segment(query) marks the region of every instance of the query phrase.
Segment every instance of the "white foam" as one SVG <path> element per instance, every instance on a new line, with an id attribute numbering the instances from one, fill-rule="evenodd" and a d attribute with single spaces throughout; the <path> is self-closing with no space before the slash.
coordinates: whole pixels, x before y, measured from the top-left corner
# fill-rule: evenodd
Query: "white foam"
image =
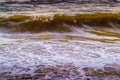
<path id="1" fill-rule="evenodd" d="M 112 52 L 109 51 L 110 48 L 114 50 L 119 49 L 120 49 L 120 48 L 119 44 L 114 45 L 110 45 L 112 47 L 108 47 L 110 46 L 105 44 L 92 44 L 77 42 L 70 42 L 54 41 L 50 40 L 52 41 L 47 40 L 49 41 L 37 40 L 39 41 L 30 40 L 32 41 L 27 41 L 12 43 L 10 45 L 6 45 L 2 50 L 1 48 L 0 58 L 0 62 L 1 66 L 0 66 L 2 70 L 0 70 L 0 71 L 4 72 L 5 71 L 11 71 L 13 67 L 14 67 L 15 71 L 12 72 L 16 74 L 19 72 L 20 75 L 20 69 L 26 68 L 30 66 L 32 66 L 29 68 L 32 68 L 38 65 L 42 64 L 49 65 L 62 64 L 62 65 L 70 63 L 75 65 L 81 67 L 81 68 L 86 66 L 88 67 L 92 67 L 101 68 L 105 66 L 107 64 L 114 64 L 112 63 L 120 64 L 120 58 L 119 54 L 120 52 L 119 50 L 116 54 L 114 51 Z M 16 68 L 13 66 L 17 66 L 17 68 Z M 2 68 L 5 67 L 5 69 Z M 32 69 L 31 72 L 32 74 Z"/>

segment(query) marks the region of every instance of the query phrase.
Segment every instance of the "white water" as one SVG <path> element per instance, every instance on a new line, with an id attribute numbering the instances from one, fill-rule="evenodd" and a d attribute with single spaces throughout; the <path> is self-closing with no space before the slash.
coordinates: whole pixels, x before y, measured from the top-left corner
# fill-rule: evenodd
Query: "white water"
<path id="1" fill-rule="evenodd" d="M 12 72 L 9 75 L 16 75 L 29 74 L 34 75 L 36 74 L 35 71 L 38 67 L 39 65 L 52 66 L 61 65 L 63 66 L 68 64 L 73 65 L 78 68 L 81 73 L 81 69 L 85 67 L 90 67 L 96 69 L 104 69 L 104 67 L 112 67 L 117 69 L 120 70 L 120 43 L 105 43 L 97 41 L 93 41 L 82 38 L 82 36 L 87 37 L 88 37 L 87 35 L 89 34 L 89 37 L 97 38 L 99 38 L 98 36 L 92 35 L 93 34 L 83 32 L 81 30 L 75 29 L 79 31 L 80 32 L 72 33 L 52 33 L 46 32 L 48 33 L 34 34 L 28 34 L 30 33 L 22 34 L 4 34 L 4 37 L 2 33 L 1 35 L 0 52 L 0 72 L 1 74 L 7 72 Z M 65 38 L 68 36 L 79 36 L 79 38 L 69 39 L 71 38 Z M 70 80 L 74 80 L 72 79 L 76 77 L 70 77 Z M 109 76 L 105 78 L 105 79 L 109 80 Z M 84 73 L 83 71 L 80 75 L 84 75 Z M 67 66 L 66 69 L 68 68 L 68 70 L 70 66 Z M 118 79 L 116 78 L 111 78 L 114 79 Z M 80 33 L 84 33 L 84 35 L 82 34 Z M 80 76 L 78 75 L 77 75 L 78 77 Z M 8 74 L 6 73 L 7 76 Z"/>

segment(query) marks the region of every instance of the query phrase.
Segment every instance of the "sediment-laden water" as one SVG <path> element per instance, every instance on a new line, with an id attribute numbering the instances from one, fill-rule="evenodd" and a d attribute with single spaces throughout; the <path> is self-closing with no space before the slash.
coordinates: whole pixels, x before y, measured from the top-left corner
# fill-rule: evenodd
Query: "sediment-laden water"
<path id="1" fill-rule="evenodd" d="M 7 3 L 0 7 L 0 46 L 0 79 L 4 80 L 8 79 L 9 80 L 119 80 L 120 78 L 120 23 L 119 4 L 109 5 L 111 4 L 81 4 L 67 3 L 45 4 L 40 4 L 36 5 L 30 4 L 9 4 Z"/>

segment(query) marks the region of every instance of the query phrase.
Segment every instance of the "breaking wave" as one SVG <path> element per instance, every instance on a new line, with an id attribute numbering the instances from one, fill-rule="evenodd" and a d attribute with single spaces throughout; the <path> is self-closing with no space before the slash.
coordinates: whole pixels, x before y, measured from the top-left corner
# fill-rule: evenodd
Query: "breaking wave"
<path id="1" fill-rule="evenodd" d="M 53 16 L 40 16 L 34 17 L 23 15 L 17 15 L 11 16 L 7 18 L 5 18 L 1 17 L 0 20 L 0 27 L 6 29 L 6 30 L 10 30 L 12 32 L 43 32 L 47 31 L 54 32 L 68 32 L 72 31 L 72 28 L 75 27 L 84 28 L 84 26 L 88 26 L 95 29 L 98 28 L 102 29 L 103 28 L 115 28 L 120 29 L 120 14 L 103 13 L 96 13 L 94 14 L 80 14 L 72 16 L 67 15 L 63 14 L 56 14 Z"/>

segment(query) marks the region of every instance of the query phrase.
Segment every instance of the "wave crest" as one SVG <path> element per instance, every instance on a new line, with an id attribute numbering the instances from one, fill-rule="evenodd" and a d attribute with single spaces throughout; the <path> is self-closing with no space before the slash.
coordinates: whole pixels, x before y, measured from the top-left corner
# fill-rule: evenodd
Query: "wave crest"
<path id="1" fill-rule="evenodd" d="M 119 25 L 120 27 L 120 14 L 103 13 L 98 13 L 94 14 L 80 14 L 72 16 L 67 15 L 63 14 L 56 14 L 52 17 L 48 16 L 44 16 L 34 17 L 23 15 L 17 15 L 11 16 L 7 18 L 0 18 L 0 26 L 3 28 L 5 28 L 15 32 L 39 32 L 50 31 L 61 32 L 65 32 L 72 31 L 71 28 L 72 27 L 80 27 L 80 28 L 84 26 L 85 25 L 92 27 L 102 28 L 104 27 L 109 28 L 113 27 L 113 28 L 115 27 L 120 28 Z"/>

